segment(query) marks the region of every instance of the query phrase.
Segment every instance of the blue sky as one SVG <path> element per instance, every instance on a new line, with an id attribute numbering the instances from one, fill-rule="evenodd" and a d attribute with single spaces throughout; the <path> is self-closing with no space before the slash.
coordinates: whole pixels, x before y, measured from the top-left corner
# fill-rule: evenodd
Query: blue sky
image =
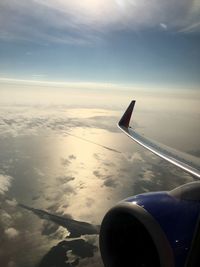
<path id="1" fill-rule="evenodd" d="M 100 1 L 96 0 L 72 1 L 37 0 L 21 1 L 8 0 L 0 2 L 0 78 L 72 82 L 99 82 L 121 84 L 137 84 L 163 86 L 199 87 L 200 77 L 199 73 L 200 67 L 200 5 L 198 0 L 190 1 L 182 1 L 174 0 L 166 1 L 154 0 L 150 1 L 142 0 L 120 0 Z"/>

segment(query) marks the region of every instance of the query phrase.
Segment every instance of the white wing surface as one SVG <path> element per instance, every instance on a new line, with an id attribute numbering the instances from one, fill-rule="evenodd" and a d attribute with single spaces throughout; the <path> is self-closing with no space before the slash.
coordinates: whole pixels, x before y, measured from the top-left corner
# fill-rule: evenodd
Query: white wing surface
<path id="1" fill-rule="evenodd" d="M 162 158 L 166 160 L 179 167 L 185 171 L 191 174 L 197 178 L 200 179 L 200 168 L 199 163 L 197 158 L 186 153 L 181 152 L 152 140 L 141 135 L 131 128 L 129 125 L 132 114 L 135 104 L 136 100 L 133 100 L 125 112 L 118 124 L 118 126 L 122 131 L 136 142 L 152 152 Z"/>

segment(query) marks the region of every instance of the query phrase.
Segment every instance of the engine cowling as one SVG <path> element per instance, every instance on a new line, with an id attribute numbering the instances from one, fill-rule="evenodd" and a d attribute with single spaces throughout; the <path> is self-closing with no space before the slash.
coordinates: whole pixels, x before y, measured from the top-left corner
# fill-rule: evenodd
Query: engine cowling
<path id="1" fill-rule="evenodd" d="M 197 257 L 195 250 L 197 246 L 195 237 L 198 233 L 199 229 L 200 195 L 200 182 L 195 182 L 184 185 L 168 192 L 159 192 L 142 194 L 126 199 L 110 210 L 105 216 L 102 222 L 100 233 L 100 250 L 105 267 L 169 267 L 200 266 Z M 189 262 L 193 262 L 192 266 Z"/>

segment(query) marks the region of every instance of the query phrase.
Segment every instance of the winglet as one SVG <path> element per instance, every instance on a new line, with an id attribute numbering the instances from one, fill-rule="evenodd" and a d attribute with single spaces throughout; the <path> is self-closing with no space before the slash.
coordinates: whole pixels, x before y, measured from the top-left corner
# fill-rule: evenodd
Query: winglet
<path id="1" fill-rule="evenodd" d="M 135 104 L 136 101 L 135 100 L 131 101 L 131 102 L 124 114 L 120 120 L 118 124 L 120 126 L 118 127 L 123 127 L 128 128 L 129 126 L 129 124 L 132 114 Z"/>

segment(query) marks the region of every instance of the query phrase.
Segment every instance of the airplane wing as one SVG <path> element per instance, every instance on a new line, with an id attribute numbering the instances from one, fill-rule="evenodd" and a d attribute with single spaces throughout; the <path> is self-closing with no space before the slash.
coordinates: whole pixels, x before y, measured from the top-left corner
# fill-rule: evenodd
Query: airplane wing
<path id="1" fill-rule="evenodd" d="M 127 135 L 136 142 L 152 152 L 162 158 L 175 165 L 179 167 L 185 171 L 199 179 L 200 179 L 200 168 L 199 163 L 197 158 L 193 156 L 187 154 L 176 150 L 145 137 L 137 132 L 129 126 L 130 121 L 136 101 L 134 100 L 133 100 L 118 123 L 118 127 Z"/>

